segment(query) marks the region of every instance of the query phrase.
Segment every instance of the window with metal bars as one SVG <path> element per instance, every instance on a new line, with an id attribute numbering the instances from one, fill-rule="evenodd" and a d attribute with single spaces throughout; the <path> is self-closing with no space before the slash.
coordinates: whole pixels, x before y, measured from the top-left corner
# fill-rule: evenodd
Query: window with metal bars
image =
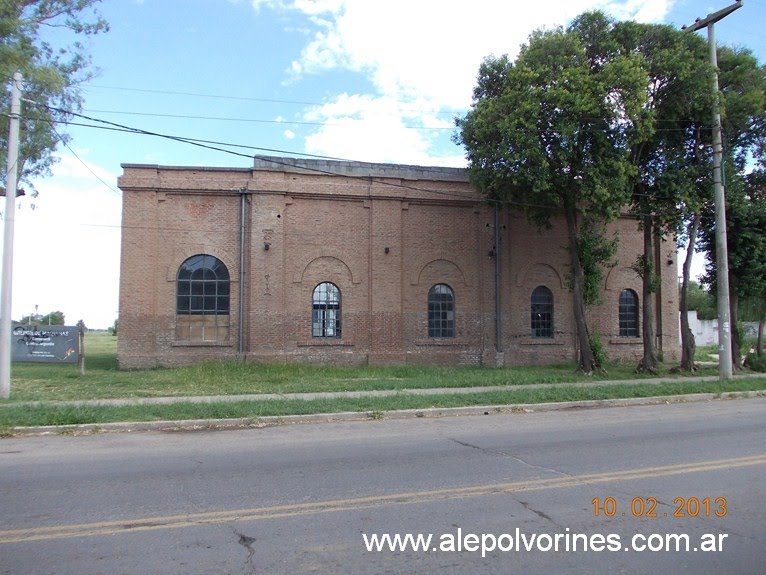
<path id="1" fill-rule="evenodd" d="M 619 319 L 619 333 L 620 337 L 639 337 L 639 313 L 638 296 L 636 292 L 630 289 L 626 289 L 620 292 L 618 317 Z"/>
<path id="2" fill-rule="evenodd" d="M 553 338 L 553 318 L 554 308 L 552 291 L 544 286 L 538 286 L 533 291 L 531 297 L 531 334 L 533 338 Z"/>
<path id="3" fill-rule="evenodd" d="M 324 338 L 341 338 L 341 300 L 340 291 L 337 286 L 329 282 L 324 282 L 316 286 L 313 291 L 312 304 L 312 336 Z"/>
<path id="4" fill-rule="evenodd" d="M 428 291 L 428 334 L 430 338 L 451 338 L 455 337 L 455 299 L 453 290 L 447 284 L 436 284 Z"/>

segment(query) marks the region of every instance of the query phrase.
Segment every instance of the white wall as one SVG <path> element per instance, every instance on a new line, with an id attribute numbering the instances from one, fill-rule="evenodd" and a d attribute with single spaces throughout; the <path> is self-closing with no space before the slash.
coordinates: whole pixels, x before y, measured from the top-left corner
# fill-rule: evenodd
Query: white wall
<path id="1" fill-rule="evenodd" d="M 690 328 L 694 335 L 696 346 L 718 345 L 718 319 L 708 320 L 699 320 L 697 317 L 697 310 L 688 311 L 688 316 Z M 757 337 L 758 322 L 743 322 L 743 327 L 747 337 Z"/>

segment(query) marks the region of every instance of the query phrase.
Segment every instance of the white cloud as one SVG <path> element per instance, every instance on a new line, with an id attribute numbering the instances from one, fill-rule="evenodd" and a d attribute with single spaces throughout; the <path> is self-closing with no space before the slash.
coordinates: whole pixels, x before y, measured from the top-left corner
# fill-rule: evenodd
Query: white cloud
<path id="1" fill-rule="evenodd" d="M 343 150 L 353 150 L 353 158 L 388 156 L 386 149 L 394 147 L 402 154 L 427 157 L 433 137 L 404 128 L 412 122 L 421 125 L 431 121 L 438 113 L 464 111 L 469 105 L 479 66 L 486 56 L 508 53 L 512 58 L 534 29 L 565 24 L 584 10 L 600 8 L 620 19 L 661 20 L 667 13 L 673 0 L 544 0 L 528 7 L 518 3 L 487 0 L 445 3 L 435 0 L 372 2 L 366 0 L 253 0 L 253 5 L 302 14 L 314 25 L 314 31 L 288 71 L 294 81 L 307 75 L 339 70 L 357 72 L 373 83 L 375 93 L 355 100 L 360 107 L 352 114 L 337 112 L 337 105 L 351 103 L 350 97 L 338 96 L 321 109 L 310 112 L 318 119 L 338 125 L 323 127 L 305 142 L 314 152 L 347 157 Z M 406 109 L 414 103 L 423 109 L 419 116 Z M 384 120 L 378 114 L 384 108 L 391 116 Z M 380 141 L 395 136 L 399 138 L 388 143 Z M 405 102 L 398 107 L 391 102 Z"/>
<path id="2" fill-rule="evenodd" d="M 607 2 L 601 7 L 615 18 L 621 20 L 634 20 L 642 22 L 659 22 L 663 20 L 674 3 L 674 1 L 664 0 L 628 0 L 623 2 L 615 1 Z"/>
<path id="3" fill-rule="evenodd" d="M 323 106 L 318 106 L 308 111 L 305 116 L 305 120 L 324 124 L 316 132 L 306 138 L 306 147 L 308 152 L 366 161 L 395 162 L 414 164 L 430 164 L 436 161 L 443 165 L 465 165 L 461 153 L 436 159 L 431 146 L 436 139 L 451 131 L 452 121 L 447 117 L 441 117 L 424 101 L 403 104 L 400 100 L 385 96 L 356 95 L 342 94 Z"/>
<path id="4" fill-rule="evenodd" d="M 668 12 L 670 0 L 547 0 L 527 9 L 513 2 L 499 3 L 494 0 L 446 3 L 435 0 L 372 2 L 365 0 L 306 1 L 297 0 L 291 5 L 281 4 L 308 15 L 319 28 L 290 69 L 296 74 L 317 73 L 325 70 L 339 68 L 362 72 L 370 76 L 380 93 L 400 98 L 425 97 L 447 107 L 463 107 L 468 105 L 479 64 L 487 55 L 507 53 L 513 56 L 532 30 L 564 24 L 579 13 L 592 8 L 601 8 L 620 18 L 636 18 L 642 20 L 659 20 Z"/>

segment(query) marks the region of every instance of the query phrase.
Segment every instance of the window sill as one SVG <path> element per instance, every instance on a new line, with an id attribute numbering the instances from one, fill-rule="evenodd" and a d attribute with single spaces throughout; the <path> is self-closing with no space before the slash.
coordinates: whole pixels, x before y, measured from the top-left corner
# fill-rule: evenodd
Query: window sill
<path id="1" fill-rule="evenodd" d="M 554 338 L 529 338 L 521 341 L 520 342 L 521 345 L 532 346 L 562 346 L 565 344 L 561 341 L 559 341 Z"/>
<path id="2" fill-rule="evenodd" d="M 642 345 L 643 341 L 642 338 L 637 336 L 638 337 L 627 337 L 613 338 L 609 339 L 609 344 L 616 345 Z"/>
<path id="3" fill-rule="evenodd" d="M 208 341 L 186 340 L 177 340 L 172 342 L 172 347 L 233 347 L 234 343 L 230 341 Z"/>
<path id="4" fill-rule="evenodd" d="M 467 340 L 463 338 L 429 338 L 427 339 L 419 339 L 414 341 L 414 345 L 419 346 L 464 346 L 468 344 Z"/>
<path id="5" fill-rule="evenodd" d="M 312 338 L 314 339 L 299 341 L 297 343 L 298 347 L 350 347 L 354 346 L 353 341 L 336 338 Z"/>

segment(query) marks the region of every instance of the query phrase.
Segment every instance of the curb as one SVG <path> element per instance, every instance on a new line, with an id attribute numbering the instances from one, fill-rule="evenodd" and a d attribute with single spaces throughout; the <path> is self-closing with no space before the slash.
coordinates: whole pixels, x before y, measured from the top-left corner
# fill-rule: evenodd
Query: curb
<path id="1" fill-rule="evenodd" d="M 481 406 L 400 410 L 381 412 L 346 412 L 300 415 L 270 416 L 255 418 L 213 419 L 148 422 L 124 422 L 11 428 L 14 437 L 66 435 L 88 435 L 98 433 L 167 432 L 214 431 L 263 428 L 285 425 L 330 423 L 354 421 L 398 420 L 418 418 L 437 418 L 461 416 L 513 414 L 524 414 L 568 410 L 704 402 L 719 400 L 748 399 L 766 397 L 766 390 L 736 392 L 706 393 L 651 397 L 530 404 L 513 404 Z"/>

